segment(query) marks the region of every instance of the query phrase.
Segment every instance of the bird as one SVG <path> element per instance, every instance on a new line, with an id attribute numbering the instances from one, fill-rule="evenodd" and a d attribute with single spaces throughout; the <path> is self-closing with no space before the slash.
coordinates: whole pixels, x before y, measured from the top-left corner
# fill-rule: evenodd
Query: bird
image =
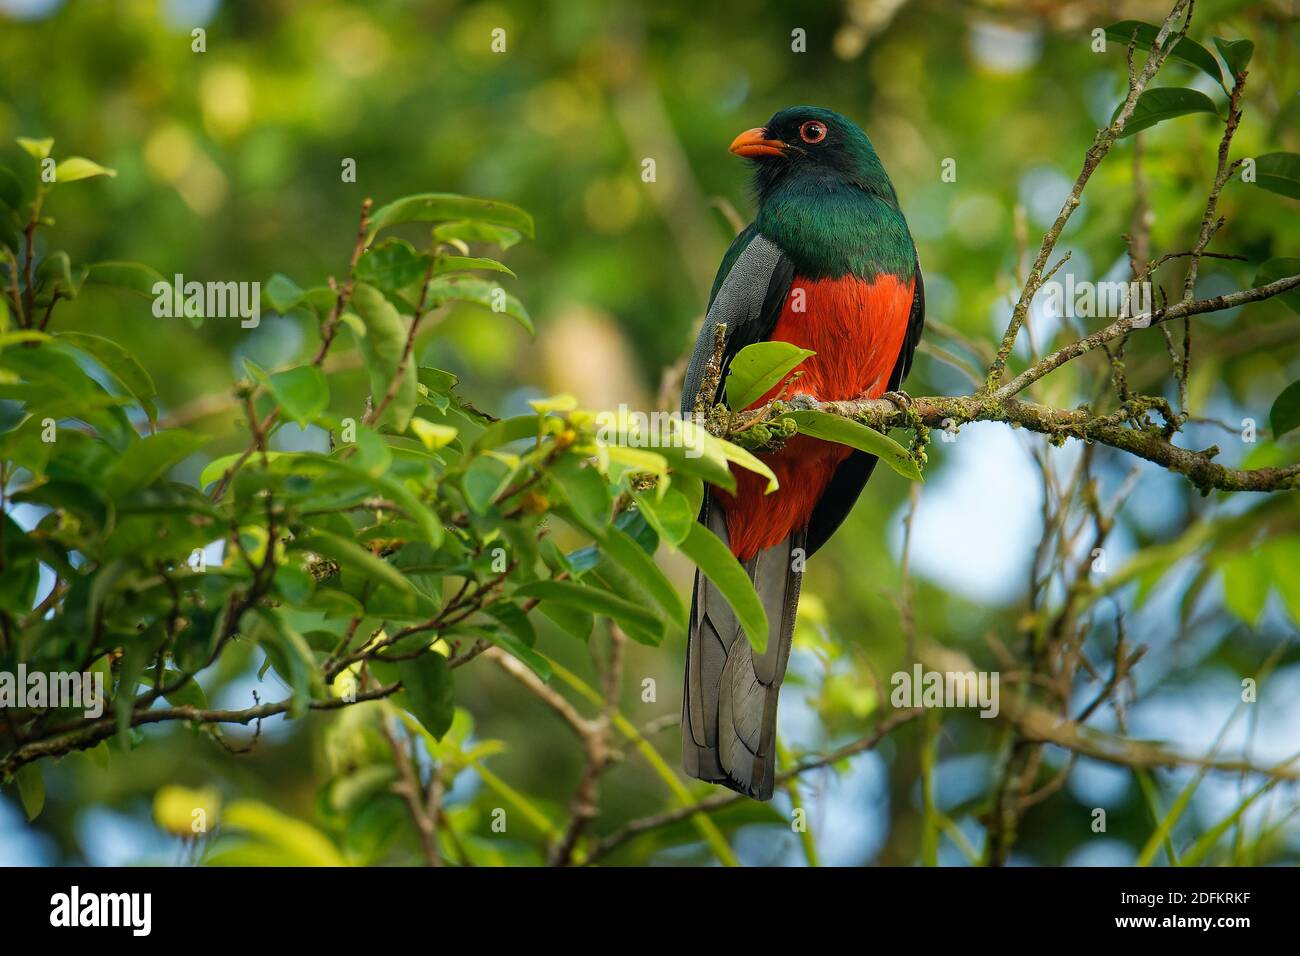
<path id="1" fill-rule="evenodd" d="M 721 402 L 729 363 L 747 344 L 781 340 L 815 352 L 750 408 L 792 392 L 823 401 L 889 397 L 907 401 L 899 389 L 909 370 L 924 324 L 924 288 L 916 249 L 894 188 L 870 140 L 858 125 L 832 110 L 798 105 L 774 113 L 765 126 L 744 131 L 731 144 L 729 151 L 752 164 L 756 217 L 730 244 L 713 283 L 705 320 L 683 376 L 682 415 L 691 415 L 715 347 L 715 326 L 726 324 L 721 381 L 712 402 Z M 698 520 L 724 541 L 750 577 L 768 616 L 766 651 L 755 653 L 727 599 L 706 575 L 696 572 L 690 613 L 682 715 L 683 763 L 687 775 L 731 788 L 756 800 L 769 800 L 774 792 L 777 702 L 788 662 L 805 560 L 819 550 L 848 515 L 877 462 L 873 455 L 803 435 L 794 435 L 777 451 L 759 456 L 776 475 L 780 487 L 768 495 L 764 477 L 733 465 L 734 492 L 707 484 Z"/>

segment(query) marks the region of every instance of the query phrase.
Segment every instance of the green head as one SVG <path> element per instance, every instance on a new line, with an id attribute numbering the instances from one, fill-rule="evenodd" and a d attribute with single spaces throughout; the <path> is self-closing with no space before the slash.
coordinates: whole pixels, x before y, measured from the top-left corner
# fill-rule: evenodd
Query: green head
<path id="1" fill-rule="evenodd" d="M 795 106 L 776 112 L 764 127 L 743 132 L 732 144 L 731 151 L 752 161 L 755 167 L 755 187 L 760 203 L 774 192 L 812 188 L 856 188 L 896 204 L 896 197 L 893 187 L 868 137 L 854 122 L 831 110 L 807 106 Z"/>
<path id="2" fill-rule="evenodd" d="M 849 272 L 867 279 L 882 272 L 907 277 L 913 274 L 915 251 L 893 187 L 868 137 L 856 124 L 832 110 L 800 105 L 779 111 L 764 126 L 743 132 L 732 144 L 730 151 L 749 160 L 755 168 L 754 186 L 759 208 L 757 223 L 759 231 L 787 251 L 803 275 L 838 276 Z"/>

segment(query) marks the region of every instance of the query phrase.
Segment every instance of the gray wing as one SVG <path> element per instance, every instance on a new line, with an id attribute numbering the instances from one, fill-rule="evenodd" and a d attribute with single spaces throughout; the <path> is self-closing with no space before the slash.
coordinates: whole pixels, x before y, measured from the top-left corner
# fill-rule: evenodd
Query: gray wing
<path id="1" fill-rule="evenodd" d="M 683 699 L 683 764 L 690 776 L 722 784 L 761 800 L 771 799 L 774 784 L 776 709 L 790 649 L 801 574 L 793 569 L 792 550 L 804 547 L 805 531 L 799 530 L 781 544 L 765 550 L 744 565 L 767 612 L 769 624 L 767 651 L 755 657 L 727 600 L 705 575 L 697 572 L 692 604 Z M 770 338 L 792 283 L 795 269 L 790 258 L 751 225 L 736 238 L 719 268 L 710 305 L 683 382 L 682 414 L 691 414 L 714 346 L 714 327 L 721 322 L 729 329 L 723 356 L 723 373 L 733 356 L 746 346 Z M 725 543 L 728 539 L 724 512 L 706 488 L 699 520 Z"/>
<path id="2" fill-rule="evenodd" d="M 683 384 L 681 410 L 684 415 L 692 412 L 705 369 L 713 350 L 715 325 L 723 322 L 728 327 L 727 346 L 724 356 L 724 364 L 745 345 L 765 340 L 774 327 L 793 279 L 793 264 L 780 248 L 763 236 L 751 225 L 738 236 L 729 249 L 720 268 L 709 309 L 689 361 Z"/>

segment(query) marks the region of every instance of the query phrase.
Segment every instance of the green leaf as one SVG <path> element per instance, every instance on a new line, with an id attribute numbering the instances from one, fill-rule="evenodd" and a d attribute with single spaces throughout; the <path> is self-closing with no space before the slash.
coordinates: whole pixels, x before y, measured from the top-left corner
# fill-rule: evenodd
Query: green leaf
<path id="1" fill-rule="evenodd" d="M 637 492 L 635 497 L 639 510 L 661 538 L 674 547 L 679 546 L 685 539 L 696 522 L 697 516 L 684 495 L 674 487 L 667 490 L 661 498 L 657 498 L 654 492 Z"/>
<path id="2" fill-rule="evenodd" d="M 197 681 L 191 677 L 165 695 L 167 702 L 174 706 L 190 706 L 200 709 L 208 707 L 206 694 Z M 162 686 L 168 687 L 179 682 L 184 675 L 176 669 L 169 668 L 164 671 Z"/>
<path id="3" fill-rule="evenodd" d="M 0 576 L 0 610 L 9 611 L 13 616 L 26 615 L 34 605 L 40 578 L 40 569 L 36 560 L 24 560 L 21 564 L 14 560 L 14 553 L 20 546 L 11 543 L 8 549 L 5 573 Z M 0 515 L 0 524 L 8 534 L 10 542 L 21 542 L 25 550 L 30 547 L 30 542 L 23 535 L 22 529 L 7 515 Z"/>
<path id="4" fill-rule="evenodd" d="M 757 457 L 744 448 L 722 439 L 714 439 L 722 449 L 723 454 L 727 461 L 760 475 L 768 479 L 765 494 L 770 494 L 777 490 L 779 482 L 771 468 Z"/>
<path id="5" fill-rule="evenodd" d="M 206 443 L 210 437 L 177 430 L 172 430 L 144 437 L 132 443 L 117 462 L 107 470 L 103 477 L 104 486 L 111 497 L 119 498 L 148 486 L 163 476 L 167 471 Z"/>
<path id="6" fill-rule="evenodd" d="M 528 404 L 539 414 L 558 413 L 565 413 L 577 409 L 577 399 L 567 392 L 545 398 L 528 400 Z"/>
<path id="7" fill-rule="evenodd" d="M 452 256 L 439 256 L 436 262 L 435 274 L 443 274 L 468 270 L 485 270 L 499 272 L 515 278 L 515 273 L 502 263 L 494 259 L 478 257 Z"/>
<path id="8" fill-rule="evenodd" d="M 116 177 L 116 170 L 105 167 L 93 161 L 83 157 L 69 157 L 57 163 L 55 171 L 54 183 L 66 183 L 99 176 Z"/>
<path id="9" fill-rule="evenodd" d="M 392 587 L 400 593 L 419 594 L 412 583 L 390 564 L 351 540 L 327 531 L 315 529 L 310 534 L 293 540 L 288 547 L 295 550 L 310 551 L 334 560 L 344 567 L 356 570 L 377 581 Z"/>
<path id="10" fill-rule="evenodd" d="M 518 598 L 536 597 L 542 600 L 544 606 L 548 601 L 597 615 L 611 617 L 622 624 L 627 624 L 662 637 L 664 629 L 663 621 L 639 605 L 600 589 L 569 581 L 540 580 L 523 585 L 515 590 L 514 596 Z"/>
<path id="11" fill-rule="evenodd" d="M 269 375 L 267 385 L 275 400 L 288 416 L 300 426 L 305 426 L 313 421 L 327 409 L 330 400 L 329 387 L 324 373 L 317 366 L 307 365 Z"/>
<path id="12" fill-rule="evenodd" d="M 456 394 L 455 390 L 458 380 L 454 374 L 436 368 L 422 367 L 418 372 L 420 389 L 419 393 L 422 401 L 444 413 L 454 405 L 456 411 L 478 424 L 485 426 L 490 425 L 494 419 L 479 410 Z"/>
<path id="13" fill-rule="evenodd" d="M 695 523 L 680 547 L 683 552 L 718 589 L 728 601 L 755 653 L 761 653 L 766 650 L 768 634 L 768 620 L 762 604 L 748 574 L 724 543 L 701 524 Z"/>
<path id="14" fill-rule="evenodd" d="M 413 369 L 402 370 L 402 361 L 408 329 L 394 307 L 376 287 L 358 282 L 353 291 L 352 304 L 366 325 L 366 336 L 359 341 L 369 374 L 371 393 L 375 402 L 380 402 L 387 393 L 392 382 L 400 373 L 401 381 L 381 420 L 390 422 L 398 433 L 406 431 L 418 399 L 418 379 Z"/>
<path id="15" fill-rule="evenodd" d="M 407 708 L 436 740 L 441 740 L 451 725 L 454 714 L 453 682 L 446 658 L 436 652 L 428 652 L 408 661 L 399 662 L 398 669 L 403 688 L 399 699 L 410 705 Z"/>
<path id="16" fill-rule="evenodd" d="M 1292 198 L 1300 199 L 1300 154 L 1285 152 L 1275 152 L 1256 157 L 1256 185 L 1272 192 Z"/>
<path id="17" fill-rule="evenodd" d="M 600 541 L 600 547 L 608 556 L 628 571 L 637 582 L 669 616 L 680 627 L 686 627 L 688 611 L 677 589 L 662 572 L 648 553 L 627 534 L 611 526 Z"/>
<path id="18" fill-rule="evenodd" d="M 393 291 L 405 288 L 421 281 L 429 268 L 430 256 L 420 253 L 406 240 L 393 237 L 376 244 L 366 251 L 358 261 L 356 273 L 357 279 L 387 290 Z"/>
<path id="19" fill-rule="evenodd" d="M 594 554 L 594 565 L 580 577 L 582 582 L 630 601 L 641 607 L 658 612 L 646 594 L 644 587 L 617 563 L 597 548 Z M 662 643 L 667 627 L 667 621 L 662 621 L 652 630 L 635 621 L 624 620 L 619 622 L 625 634 L 634 641 L 649 646 L 656 647 Z M 578 552 L 568 555 L 573 561 L 584 560 Z"/>
<path id="20" fill-rule="evenodd" d="M 369 427 L 362 425 L 357 428 L 355 445 L 356 453 L 345 459 L 342 454 L 330 460 L 344 466 L 341 470 L 355 469 L 372 479 L 386 475 L 392 466 L 393 458 L 393 449 L 380 433 Z"/>
<path id="21" fill-rule="evenodd" d="M 23 137 L 19 137 L 16 141 L 30 156 L 39 161 L 48 158 L 54 142 L 52 138 L 35 139 Z"/>
<path id="22" fill-rule="evenodd" d="M 262 295 L 274 311 L 281 314 L 285 314 L 301 302 L 306 294 L 292 279 L 280 273 L 274 273 L 262 287 Z"/>
<path id="23" fill-rule="evenodd" d="M 551 478 L 563 491 L 579 523 L 594 536 L 599 536 L 611 520 L 611 499 L 605 480 L 595 468 L 584 466 L 582 461 L 576 457 L 566 456 L 557 461 L 550 471 Z"/>
<path id="24" fill-rule="evenodd" d="M 619 466 L 623 472 L 610 471 L 612 475 L 619 474 L 634 473 L 664 476 L 668 473 L 669 467 L 667 459 L 656 452 L 617 445 L 602 446 L 609 460 Z"/>
<path id="25" fill-rule="evenodd" d="M 804 360 L 817 353 L 782 341 L 771 341 L 752 344 L 740 350 L 730 363 L 726 386 L 727 404 L 734 410 L 746 409 L 774 387 Z"/>
<path id="26" fill-rule="evenodd" d="M 1274 439 L 1278 439 L 1285 434 L 1300 425 L 1300 381 L 1296 381 L 1283 390 L 1276 398 L 1270 411 L 1270 423 Z"/>
<path id="27" fill-rule="evenodd" d="M 115 721 L 118 738 L 124 749 L 128 746 L 136 688 L 146 667 L 153 664 L 155 655 L 161 643 L 160 628 L 145 633 L 125 642 L 124 653 L 119 667 L 117 688 L 114 698 Z"/>
<path id="28" fill-rule="evenodd" d="M 487 514 L 497 496 L 505 491 L 515 470 L 494 454 L 488 453 L 475 458 L 462 475 L 461 486 L 468 505 L 476 514 Z"/>
<path id="29" fill-rule="evenodd" d="M 90 265 L 85 282 L 123 288 L 149 298 L 155 298 L 158 293 L 155 288 L 160 283 L 170 290 L 171 286 L 161 274 L 149 266 L 138 263 L 121 261 L 108 261 Z"/>
<path id="30" fill-rule="evenodd" d="M 1300 275 L 1300 258 L 1274 258 L 1263 263 L 1258 269 L 1253 285 L 1257 288 L 1268 285 L 1280 279 Z M 1280 294 L 1276 297 L 1296 313 L 1300 315 L 1300 285 Z"/>
<path id="31" fill-rule="evenodd" d="M 105 337 L 81 332 L 64 332 L 57 335 L 58 341 L 71 346 L 89 355 L 128 391 L 143 408 L 151 422 L 156 423 L 157 413 L 155 402 L 157 391 L 151 376 L 139 361 L 121 345 Z"/>
<path id="32" fill-rule="evenodd" d="M 540 415 L 521 415 L 497 421 L 488 426 L 475 440 L 473 448 L 478 451 L 494 449 L 522 440 L 536 439 L 539 429 Z"/>
<path id="33" fill-rule="evenodd" d="M 88 271 L 83 267 L 74 271 L 68 254 L 63 251 L 55 251 L 46 256 L 37 268 L 36 274 L 42 297 L 47 297 L 61 291 L 67 298 L 76 298 Z"/>
<path id="34" fill-rule="evenodd" d="M 502 602 L 498 602 L 484 606 L 484 613 L 500 622 L 511 635 L 530 648 L 536 644 L 536 632 L 527 613 L 518 605 Z M 495 633 L 500 629 L 488 629 L 486 633 Z"/>
<path id="35" fill-rule="evenodd" d="M 435 226 L 432 233 L 433 239 L 438 242 L 446 242 L 452 240 L 492 243 L 505 250 L 519 242 L 522 234 L 517 230 L 488 223 L 465 220 L 443 223 Z"/>
<path id="36" fill-rule="evenodd" d="M 11 346 L 23 344 L 30 342 L 38 342 L 42 343 L 53 341 L 52 337 L 37 330 L 17 330 L 0 334 L 0 350 Z"/>
<path id="37" fill-rule="evenodd" d="M 418 526 L 426 543 L 435 548 L 440 546 L 444 538 L 443 527 L 434 512 L 410 490 L 404 481 L 389 475 L 362 468 L 360 454 L 352 461 L 312 455 L 292 460 L 291 466 L 295 472 L 301 473 L 316 468 L 325 468 L 354 478 L 375 488 L 380 494 L 393 500 Z M 358 433 L 358 445 L 363 445 L 367 429 Z M 374 436 L 386 450 L 387 445 Z"/>
<path id="38" fill-rule="evenodd" d="M 0 385 L 0 393 L 6 398 L 26 400 L 28 410 L 38 421 L 44 417 L 60 418 L 69 417 L 79 418 L 101 433 L 112 448 L 123 450 L 135 439 L 135 433 L 119 406 L 130 403 L 130 399 L 111 395 L 94 380 L 68 350 L 57 348 L 5 348 L 0 358 L 0 366 L 22 378 L 22 385 Z M 107 466 L 108 447 L 101 446 L 93 467 Z M 0 347 L 21 334 L 12 332 L 0 337 Z M 67 439 L 60 434 L 60 446 Z"/>
<path id="39" fill-rule="evenodd" d="M 16 771 L 15 778 L 20 798 L 27 820 L 31 822 L 39 816 L 43 809 L 45 801 L 45 789 L 40 767 L 35 763 L 27 763 Z"/>
<path id="40" fill-rule="evenodd" d="M 652 556 L 657 552 L 660 542 L 660 537 L 654 529 L 645 519 L 644 515 L 635 510 L 629 509 L 619 514 L 612 525 L 627 535 L 648 555 Z"/>
<path id="41" fill-rule="evenodd" d="M 243 457 L 243 452 L 237 452 L 214 459 L 204 466 L 199 478 L 198 487 L 204 488 L 216 481 L 225 473 L 227 469 Z M 256 459 L 259 463 L 264 454 L 267 462 L 273 462 L 287 454 L 292 454 L 272 450 L 257 455 Z"/>
<path id="42" fill-rule="evenodd" d="M 654 423 L 644 415 L 629 414 L 623 410 L 616 412 L 601 412 L 596 417 L 598 438 L 607 451 L 615 447 L 624 447 L 634 451 L 651 447 L 675 472 L 695 476 L 730 491 L 735 490 L 735 481 L 720 443 L 692 418 L 667 418 L 667 432 L 656 432 Z"/>
<path id="43" fill-rule="evenodd" d="M 428 193 L 403 197 L 376 210 L 371 217 L 371 237 L 384 228 L 405 222 L 429 222 L 465 219 L 512 228 L 530 238 L 534 235 L 532 217 L 518 207 L 507 203 L 443 193 Z"/>
<path id="44" fill-rule="evenodd" d="M 1237 554 L 1223 565 L 1223 583 L 1225 591 L 1225 604 L 1230 611 L 1244 622 L 1254 627 L 1264 608 L 1270 587 L 1270 579 L 1267 566 L 1254 551 Z"/>
<path id="45" fill-rule="evenodd" d="M 0 203 L 12 210 L 17 211 L 22 202 L 22 190 L 20 182 L 13 172 L 8 168 L 0 167 Z"/>
<path id="46" fill-rule="evenodd" d="M 413 417 L 410 422 L 410 428 L 429 451 L 436 451 L 446 446 L 458 436 L 458 429 L 452 426 L 434 423 L 420 417 Z"/>
<path id="47" fill-rule="evenodd" d="M 251 800 L 240 800 L 230 805 L 222 815 L 223 826 L 252 835 L 269 847 L 280 851 L 282 865 L 339 867 L 348 865 L 341 854 L 323 833 L 306 823 L 281 813 L 262 803 Z"/>
<path id="48" fill-rule="evenodd" d="M 419 369 L 419 381 L 429 390 L 438 394 L 450 396 L 459 382 L 458 376 L 445 370 L 425 366 Z"/>
<path id="49" fill-rule="evenodd" d="M 276 567 L 274 574 L 275 589 L 292 605 L 300 606 L 308 603 L 311 599 L 314 588 L 314 580 L 309 572 L 302 567 L 291 563 L 285 563 Z"/>
<path id="50" fill-rule="evenodd" d="M 856 421 L 827 413 L 813 410 L 787 412 L 784 416 L 794 420 L 800 433 L 845 445 L 875 455 L 900 475 L 910 479 L 920 481 L 922 477 L 917 463 L 908 451 L 888 436 Z"/>
<path id="51" fill-rule="evenodd" d="M 463 275 L 436 277 L 429 285 L 428 301 L 432 305 L 439 305 L 451 301 L 458 301 L 477 305 L 494 312 L 508 315 L 520 323 L 531 335 L 534 331 L 532 320 L 521 302 L 499 285 L 484 279 Z"/>
<path id="52" fill-rule="evenodd" d="M 1293 535 L 1273 539 L 1264 546 L 1264 552 L 1270 568 L 1273 582 L 1294 624 L 1300 627 L 1300 576 L 1293 573 L 1293 568 L 1300 566 L 1300 538 Z"/>
<path id="53" fill-rule="evenodd" d="M 554 673 L 549 662 L 539 653 L 535 651 L 516 635 L 499 629 L 484 629 L 481 636 L 502 648 L 525 664 L 544 682 L 549 682 Z M 487 612 L 496 617 L 498 609 Z M 511 605 L 516 611 L 519 609 Z"/>
<path id="54" fill-rule="evenodd" d="M 1146 90 L 1140 95 L 1133 112 L 1119 138 L 1125 138 L 1168 119 L 1197 112 L 1217 115 L 1217 110 L 1211 98 L 1196 90 L 1183 88 L 1157 88 Z M 1112 116 L 1112 123 L 1122 108 L 1122 103 Z"/>
<path id="55" fill-rule="evenodd" d="M 1223 88 L 1224 83 L 1221 69 L 1213 54 L 1199 43 L 1184 36 L 1174 44 L 1170 56 L 1202 71 Z M 1123 20 L 1108 26 L 1105 30 L 1106 37 L 1122 45 L 1125 50 L 1137 30 L 1136 48 L 1150 50 L 1159 34 L 1159 28 L 1151 24 L 1135 20 Z"/>
<path id="56" fill-rule="evenodd" d="M 1227 65 L 1231 74 L 1235 75 L 1245 71 L 1253 55 L 1255 44 L 1249 39 L 1229 40 L 1219 37 L 1214 37 L 1213 41 L 1220 54 Z"/>
<path id="57" fill-rule="evenodd" d="M 567 633 L 583 641 L 587 640 L 594 625 L 594 616 L 589 612 L 559 603 L 543 601 L 537 608 L 542 614 Z"/>
<path id="58" fill-rule="evenodd" d="M 298 304 L 309 308 L 322 315 L 329 314 L 335 306 L 339 297 L 339 291 L 325 286 L 314 286 L 304 291 L 302 299 Z M 345 312 L 341 318 L 348 321 L 345 317 L 350 317 L 349 324 L 356 323 L 359 334 L 364 334 L 364 327 L 353 313 Z"/>

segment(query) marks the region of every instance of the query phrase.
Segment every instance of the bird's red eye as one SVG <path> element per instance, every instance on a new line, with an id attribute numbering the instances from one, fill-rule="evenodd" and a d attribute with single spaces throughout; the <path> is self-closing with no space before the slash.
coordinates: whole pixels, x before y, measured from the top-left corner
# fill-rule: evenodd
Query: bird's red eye
<path id="1" fill-rule="evenodd" d="M 816 121 L 807 121 L 801 125 L 800 130 L 801 137 L 806 143 L 815 144 L 820 142 L 825 139 L 827 131 L 826 126 L 820 122 Z"/>

